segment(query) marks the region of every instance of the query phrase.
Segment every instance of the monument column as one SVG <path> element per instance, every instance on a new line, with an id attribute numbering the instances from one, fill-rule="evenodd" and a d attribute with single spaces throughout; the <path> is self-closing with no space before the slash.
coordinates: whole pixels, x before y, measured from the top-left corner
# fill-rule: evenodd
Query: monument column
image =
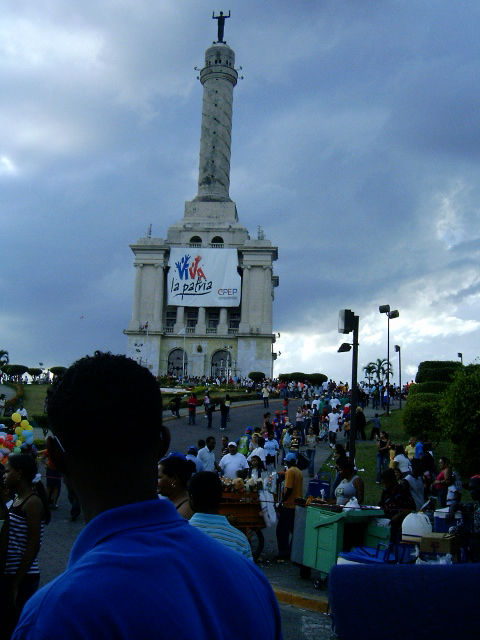
<path id="1" fill-rule="evenodd" d="M 205 307 L 199 307 L 198 312 L 197 322 L 195 330 L 195 334 L 198 335 L 205 335 L 206 333 L 206 312 Z"/>
<path id="2" fill-rule="evenodd" d="M 250 324 L 248 304 L 250 293 L 250 272 L 252 266 L 248 265 L 243 267 L 242 284 L 241 309 L 241 317 L 239 327 L 239 333 L 250 333 Z"/>
<path id="3" fill-rule="evenodd" d="M 159 331 L 162 327 L 162 313 L 163 309 L 164 287 L 164 272 L 163 265 L 157 264 L 155 266 L 154 302 L 153 315 L 153 329 Z"/>
<path id="4" fill-rule="evenodd" d="M 134 291 L 134 300 L 132 314 L 132 323 L 137 325 L 133 328 L 138 330 L 140 322 L 141 301 L 142 293 L 142 270 L 144 265 L 141 263 L 135 263 L 134 266 L 136 270 L 135 276 Z"/>
<path id="5" fill-rule="evenodd" d="M 180 305 L 177 309 L 176 322 L 174 326 L 174 333 L 178 334 L 185 327 L 184 314 L 184 307 Z"/>
<path id="6" fill-rule="evenodd" d="M 264 284 L 263 307 L 262 333 L 272 333 L 272 292 L 273 288 L 272 281 L 272 266 L 263 266 L 264 278 Z"/>
<path id="7" fill-rule="evenodd" d="M 198 193 L 195 200 L 212 201 L 229 201 L 232 114 L 233 90 L 239 76 L 234 68 L 235 55 L 232 49 L 223 42 L 216 42 L 205 51 L 205 66 L 200 72 L 200 81 L 203 86 L 203 95 L 200 152 L 198 188 Z"/>
<path id="8" fill-rule="evenodd" d="M 227 335 L 228 333 L 227 316 L 227 309 L 223 306 L 220 310 L 219 319 L 219 323 L 217 329 L 217 334 L 223 335 Z"/>

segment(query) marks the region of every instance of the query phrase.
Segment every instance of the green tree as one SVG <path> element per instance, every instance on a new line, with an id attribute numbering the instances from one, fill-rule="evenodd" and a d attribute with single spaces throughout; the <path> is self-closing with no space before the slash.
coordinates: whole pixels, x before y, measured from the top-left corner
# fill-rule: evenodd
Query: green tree
<path id="1" fill-rule="evenodd" d="M 454 466 L 465 480 L 472 475 L 480 472 L 480 365 L 469 365 L 457 369 L 452 382 L 441 397 L 439 417 L 444 436 L 451 440 L 453 447 L 453 456 Z"/>
<path id="2" fill-rule="evenodd" d="M 64 374 L 67 369 L 66 367 L 62 366 L 55 366 L 53 367 L 52 367 L 48 370 L 55 376 L 60 376 Z"/>
<path id="3" fill-rule="evenodd" d="M 33 368 L 29 368 L 27 372 L 35 380 L 42 374 L 42 370 L 41 368 L 31 367 Z"/>
<path id="4" fill-rule="evenodd" d="M 3 370 L 11 380 L 15 381 L 19 381 L 22 375 L 28 371 L 28 367 L 24 365 L 18 364 L 7 364 L 3 366 Z"/>
<path id="5" fill-rule="evenodd" d="M 373 384 L 372 383 L 372 380 L 374 376 L 375 372 L 375 363 L 371 362 L 364 366 L 363 369 L 369 385 Z"/>
<path id="6" fill-rule="evenodd" d="M 265 378 L 265 374 L 262 372 L 257 371 L 253 371 L 248 374 L 248 376 L 251 380 L 257 384 L 258 383 L 262 382 Z"/>
<path id="7" fill-rule="evenodd" d="M 364 371 L 367 372 L 367 368 L 371 377 L 375 379 L 376 383 L 380 386 L 386 383 L 387 375 L 387 359 L 376 358 L 378 359 L 374 362 L 370 362 L 364 367 Z M 394 375 L 393 374 L 393 369 L 390 362 L 389 371 L 390 376 Z"/>
<path id="8" fill-rule="evenodd" d="M 328 378 L 325 374 L 321 373 L 310 373 L 312 374 L 307 374 L 305 375 L 305 379 L 308 383 L 313 385 L 316 386 L 320 386 L 324 382 L 328 380 Z"/>

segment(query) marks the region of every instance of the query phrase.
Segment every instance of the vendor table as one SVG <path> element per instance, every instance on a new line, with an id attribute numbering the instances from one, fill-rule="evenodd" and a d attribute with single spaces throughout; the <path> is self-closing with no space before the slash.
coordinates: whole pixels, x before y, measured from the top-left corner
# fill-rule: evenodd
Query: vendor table
<path id="1" fill-rule="evenodd" d="M 263 516 L 259 497 L 257 492 L 223 492 L 219 508 L 219 514 L 226 516 L 231 524 L 244 533 L 247 537 L 251 546 L 254 559 L 257 560 L 263 550 L 264 544 L 264 538 L 262 530 L 266 526 Z"/>

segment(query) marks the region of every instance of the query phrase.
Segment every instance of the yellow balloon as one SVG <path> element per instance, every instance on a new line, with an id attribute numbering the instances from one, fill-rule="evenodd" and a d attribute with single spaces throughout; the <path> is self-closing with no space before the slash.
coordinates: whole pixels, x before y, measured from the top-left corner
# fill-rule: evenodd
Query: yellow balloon
<path id="1" fill-rule="evenodd" d="M 16 412 L 12 414 L 12 420 L 16 423 L 17 423 L 21 422 L 22 418 L 20 414 Z"/>
<path id="2" fill-rule="evenodd" d="M 19 436 L 23 433 L 23 429 L 19 426 L 18 425 L 15 429 L 15 433 Z"/>
<path id="3" fill-rule="evenodd" d="M 25 419 L 20 422 L 20 426 L 24 429 L 26 429 L 29 425 L 29 424 L 28 420 Z"/>
<path id="4" fill-rule="evenodd" d="M 25 430 L 28 431 L 33 431 L 33 429 L 32 425 L 28 424 L 29 425 L 25 427 Z"/>

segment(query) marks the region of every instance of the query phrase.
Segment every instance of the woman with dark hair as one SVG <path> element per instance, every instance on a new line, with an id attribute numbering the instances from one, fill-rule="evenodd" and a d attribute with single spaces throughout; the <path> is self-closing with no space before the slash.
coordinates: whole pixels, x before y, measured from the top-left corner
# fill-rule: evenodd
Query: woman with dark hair
<path id="1" fill-rule="evenodd" d="M 195 464 L 181 456 L 173 454 L 160 461 L 158 468 L 158 492 L 172 502 L 181 516 L 188 520 L 193 514 L 189 501 L 187 486 L 192 475 L 196 470 Z"/>
<path id="2" fill-rule="evenodd" d="M 336 504 L 345 505 L 351 498 L 356 498 L 360 504 L 364 501 L 364 485 L 363 481 L 356 473 L 353 463 L 347 458 L 342 459 L 340 458 L 337 462 L 337 468 L 339 469 L 341 480 L 335 490 Z"/>
<path id="3" fill-rule="evenodd" d="M 50 521 L 50 514 L 45 490 L 37 475 L 37 465 L 31 456 L 23 454 L 9 455 L 5 470 L 5 485 L 13 500 L 8 512 L 9 524 L 7 551 L 2 579 L 2 602 L 6 610 L 5 627 L 9 634 L 14 628 L 26 601 L 38 589 L 40 578 L 37 556 L 40 548 L 44 525 Z"/>
<path id="4" fill-rule="evenodd" d="M 405 454 L 404 447 L 400 444 L 396 444 L 394 448 L 395 448 L 395 456 L 393 460 L 393 469 L 399 469 L 402 477 L 404 477 L 411 472 L 412 468 L 411 463 L 409 459 Z"/>
<path id="5" fill-rule="evenodd" d="M 257 481 L 261 479 L 261 475 L 265 470 L 265 466 L 260 456 L 256 455 L 252 455 L 252 456 L 249 462 L 250 467 L 248 471 L 248 478 L 253 478 Z"/>

